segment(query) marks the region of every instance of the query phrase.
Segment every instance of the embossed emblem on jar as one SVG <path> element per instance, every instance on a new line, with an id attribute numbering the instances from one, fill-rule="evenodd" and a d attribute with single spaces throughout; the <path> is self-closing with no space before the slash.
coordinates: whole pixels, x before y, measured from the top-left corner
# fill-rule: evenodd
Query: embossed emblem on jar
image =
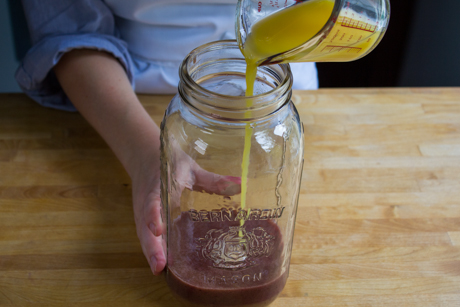
<path id="1" fill-rule="evenodd" d="M 275 237 L 269 234 L 261 227 L 254 228 L 252 231 L 247 231 L 244 226 L 230 226 L 228 232 L 221 229 L 213 229 L 208 231 L 204 237 L 197 240 L 198 242 L 200 255 L 206 259 L 212 261 L 212 265 L 217 268 L 229 269 L 233 270 L 247 268 L 257 264 L 257 258 L 264 257 L 268 257 L 272 251 L 274 243 Z"/>

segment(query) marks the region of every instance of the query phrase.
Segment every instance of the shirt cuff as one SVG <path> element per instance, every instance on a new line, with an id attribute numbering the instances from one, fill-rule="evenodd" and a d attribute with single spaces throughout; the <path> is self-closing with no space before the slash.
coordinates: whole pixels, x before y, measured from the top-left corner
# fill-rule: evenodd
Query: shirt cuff
<path id="1" fill-rule="evenodd" d="M 42 40 L 32 47 L 26 55 L 17 71 L 15 77 L 19 85 L 26 94 L 34 100 L 43 106 L 68 111 L 77 111 L 62 89 L 52 69 L 59 61 L 63 54 L 74 49 L 93 49 L 110 53 L 122 64 L 134 89 L 133 65 L 125 42 L 113 36 L 100 34 L 89 33 L 85 34 L 65 35 L 49 37 Z"/>
<path id="2" fill-rule="evenodd" d="M 291 63 L 290 65 L 293 76 L 293 84 L 292 88 L 295 90 L 318 90 L 318 75 L 317 71 L 316 64 L 312 62 L 307 62 L 305 63 Z"/>

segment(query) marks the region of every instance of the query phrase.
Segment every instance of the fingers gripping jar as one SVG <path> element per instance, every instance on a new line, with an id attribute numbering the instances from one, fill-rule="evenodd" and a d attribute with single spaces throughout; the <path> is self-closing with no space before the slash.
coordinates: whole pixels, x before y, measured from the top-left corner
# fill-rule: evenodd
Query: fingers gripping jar
<path id="1" fill-rule="evenodd" d="M 166 228 L 167 254 L 166 280 L 173 293 L 186 306 L 266 306 L 274 300 L 284 287 L 288 274 L 303 161 L 303 127 L 291 99 L 292 77 L 289 66 L 284 64 L 259 67 L 253 97 L 244 97 L 246 63 L 235 41 L 220 41 L 201 46 L 190 53 L 184 60 L 180 69 L 179 93 L 174 97 L 166 111 L 161 127 L 162 193 L 162 217 Z M 244 151 L 249 155 L 248 163 L 242 163 Z"/>

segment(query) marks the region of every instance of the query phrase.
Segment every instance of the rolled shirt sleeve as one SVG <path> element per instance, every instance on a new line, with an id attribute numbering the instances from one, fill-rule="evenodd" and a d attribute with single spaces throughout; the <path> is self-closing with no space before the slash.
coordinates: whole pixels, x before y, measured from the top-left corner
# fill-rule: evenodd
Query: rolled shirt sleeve
<path id="1" fill-rule="evenodd" d="M 93 49 L 107 52 L 113 55 L 123 66 L 132 85 L 134 86 L 133 65 L 125 42 L 117 37 L 113 14 L 107 6 L 100 0 L 23 0 L 24 9 L 30 32 L 33 45 L 22 61 L 16 73 L 16 80 L 25 93 L 40 104 L 44 106 L 70 111 L 75 111 L 74 107 L 60 86 L 52 69 L 59 61 L 63 54 L 74 49 Z"/>

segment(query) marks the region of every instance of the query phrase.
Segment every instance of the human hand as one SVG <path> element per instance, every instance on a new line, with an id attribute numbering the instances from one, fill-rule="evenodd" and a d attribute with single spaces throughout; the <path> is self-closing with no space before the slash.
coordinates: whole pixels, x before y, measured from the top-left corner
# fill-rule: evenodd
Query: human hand
<path id="1" fill-rule="evenodd" d="M 159 275 L 166 266 L 166 243 L 162 236 L 166 234 L 165 224 L 161 217 L 160 176 L 160 161 L 158 155 L 152 155 L 148 162 L 142 163 L 136 176 L 133 176 L 133 206 L 137 232 L 142 248 L 143 252 L 149 263 L 152 271 L 154 275 Z M 174 161 L 176 172 L 175 176 L 178 187 L 176 190 L 177 195 L 171 197 L 173 202 L 180 201 L 180 195 L 185 188 L 192 190 L 228 196 L 239 194 L 241 190 L 241 177 L 225 176 L 209 172 L 203 169 L 189 156 L 179 149 L 175 151 L 175 161 Z"/>
<path id="2" fill-rule="evenodd" d="M 165 231 L 160 212 L 161 205 L 160 194 L 160 130 L 142 106 L 132 88 L 124 68 L 117 59 L 108 53 L 90 49 L 75 49 L 63 55 L 54 71 L 63 89 L 78 110 L 103 138 L 114 152 L 132 179 L 133 189 L 133 207 L 137 233 L 144 253 L 150 265 L 152 271 L 156 276 L 163 270 L 166 264 L 165 251 L 165 243 L 162 238 Z M 176 159 L 175 164 L 180 173 L 175 176 L 179 183 L 180 189 L 175 191 L 181 193 L 184 188 L 230 196 L 240 192 L 240 179 L 236 177 L 222 176 L 210 173 L 202 169 L 185 153 L 179 149 L 174 151 Z"/>

